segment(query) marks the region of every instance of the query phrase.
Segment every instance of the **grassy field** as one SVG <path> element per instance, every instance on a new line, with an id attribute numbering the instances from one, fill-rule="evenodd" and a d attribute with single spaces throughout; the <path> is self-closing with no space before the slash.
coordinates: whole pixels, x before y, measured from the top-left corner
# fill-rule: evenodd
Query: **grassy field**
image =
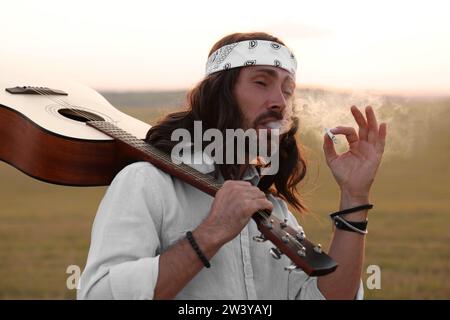
<path id="1" fill-rule="evenodd" d="M 378 265 L 381 269 L 381 290 L 366 290 L 366 299 L 450 299 L 450 282 L 447 278 L 450 273 L 450 127 L 446 124 L 450 119 L 450 100 L 440 99 L 415 99 L 397 98 L 381 99 L 370 97 L 379 106 L 375 109 L 381 120 L 387 120 L 389 138 L 385 156 L 373 187 L 372 200 L 376 207 L 371 211 L 365 265 Z M 0 161 L 0 299 L 74 299 L 75 291 L 66 288 L 66 270 L 68 265 L 79 265 L 82 269 L 86 261 L 89 245 L 91 227 L 97 207 L 106 189 L 102 188 L 81 188 L 56 186 L 34 180 L 5 163 Z M 299 218 L 311 240 L 327 245 L 329 241 L 331 228 L 327 214 L 338 209 L 338 189 L 323 159 L 319 128 L 326 119 L 325 114 L 352 120 L 349 114 L 333 109 L 335 102 L 346 105 L 355 99 L 361 103 L 368 102 L 366 98 L 304 91 L 302 95 L 303 101 L 300 111 L 302 122 L 301 142 L 305 147 L 309 165 L 308 177 L 299 187 L 311 212 Z M 164 94 L 162 98 L 156 93 L 146 95 L 145 99 L 159 98 L 161 108 L 154 104 L 144 108 L 141 100 L 135 97 L 127 101 L 126 96 L 106 94 L 113 104 L 125 112 L 148 123 L 154 123 L 156 118 L 171 110 L 173 105 L 180 102 L 180 93 Z M 319 108 L 331 108 L 318 113 L 314 111 Z"/>

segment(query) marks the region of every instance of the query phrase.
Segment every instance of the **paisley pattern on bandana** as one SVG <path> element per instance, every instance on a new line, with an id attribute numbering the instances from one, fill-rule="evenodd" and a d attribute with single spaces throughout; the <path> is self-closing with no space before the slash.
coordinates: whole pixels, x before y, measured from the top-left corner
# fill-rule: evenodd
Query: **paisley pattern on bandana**
<path id="1" fill-rule="evenodd" d="M 249 43 L 249 49 L 252 49 L 256 47 L 258 42 L 256 41 L 258 40 L 250 40 Z"/>
<path id="2" fill-rule="evenodd" d="M 234 43 L 220 48 L 212 54 L 208 60 L 208 64 L 210 64 L 210 73 L 221 70 L 219 68 L 222 63 L 232 51 L 238 44 L 239 43 Z"/>
<path id="3" fill-rule="evenodd" d="M 272 42 L 271 44 L 272 48 L 275 48 L 273 49 L 277 50 L 281 48 L 281 45 L 277 43 Z"/>

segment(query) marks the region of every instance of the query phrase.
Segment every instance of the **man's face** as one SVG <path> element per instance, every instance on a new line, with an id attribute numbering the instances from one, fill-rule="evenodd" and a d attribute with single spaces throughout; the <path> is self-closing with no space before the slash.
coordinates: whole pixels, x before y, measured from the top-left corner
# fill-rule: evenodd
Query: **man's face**
<path id="1" fill-rule="evenodd" d="M 291 113 L 293 95 L 295 88 L 295 82 L 293 76 L 287 71 L 278 67 L 266 66 L 252 66 L 242 68 L 239 75 L 234 91 L 239 106 L 244 116 L 244 122 L 241 128 L 246 129 L 253 128 L 257 130 L 262 128 L 271 130 L 265 125 L 270 122 L 283 119 L 286 115 Z"/>

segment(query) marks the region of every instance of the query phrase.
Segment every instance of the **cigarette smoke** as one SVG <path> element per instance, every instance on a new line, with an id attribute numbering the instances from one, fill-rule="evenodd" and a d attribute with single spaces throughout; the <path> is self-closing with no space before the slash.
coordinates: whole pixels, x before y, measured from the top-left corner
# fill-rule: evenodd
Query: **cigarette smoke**
<path id="1" fill-rule="evenodd" d="M 296 114 L 300 119 L 300 134 L 315 144 L 311 148 L 322 147 L 325 128 L 332 128 L 338 126 L 353 126 L 358 134 L 358 126 L 350 110 L 351 106 L 355 105 L 365 116 L 365 107 L 370 105 L 374 109 L 378 124 L 383 122 L 387 123 L 387 134 L 385 150 L 383 157 L 384 161 L 389 158 L 398 156 L 406 158 L 412 156 L 413 152 L 422 146 L 427 140 L 427 133 L 430 123 L 430 109 L 422 105 L 419 111 L 405 98 L 388 97 L 364 92 L 357 92 L 345 93 L 316 90 L 301 92 L 296 101 Z M 337 135 L 338 144 L 334 146 L 339 154 L 348 150 L 348 143 L 343 135 Z"/>

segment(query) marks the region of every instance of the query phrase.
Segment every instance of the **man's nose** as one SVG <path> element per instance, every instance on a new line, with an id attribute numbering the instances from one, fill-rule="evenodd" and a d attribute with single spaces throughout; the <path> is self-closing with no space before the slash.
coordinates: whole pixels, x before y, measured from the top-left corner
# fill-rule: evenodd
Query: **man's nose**
<path id="1" fill-rule="evenodd" d="M 275 111 L 282 113 L 285 109 L 287 104 L 286 99 L 281 88 L 274 88 L 271 93 L 270 98 L 270 102 L 268 106 L 269 109 Z"/>

